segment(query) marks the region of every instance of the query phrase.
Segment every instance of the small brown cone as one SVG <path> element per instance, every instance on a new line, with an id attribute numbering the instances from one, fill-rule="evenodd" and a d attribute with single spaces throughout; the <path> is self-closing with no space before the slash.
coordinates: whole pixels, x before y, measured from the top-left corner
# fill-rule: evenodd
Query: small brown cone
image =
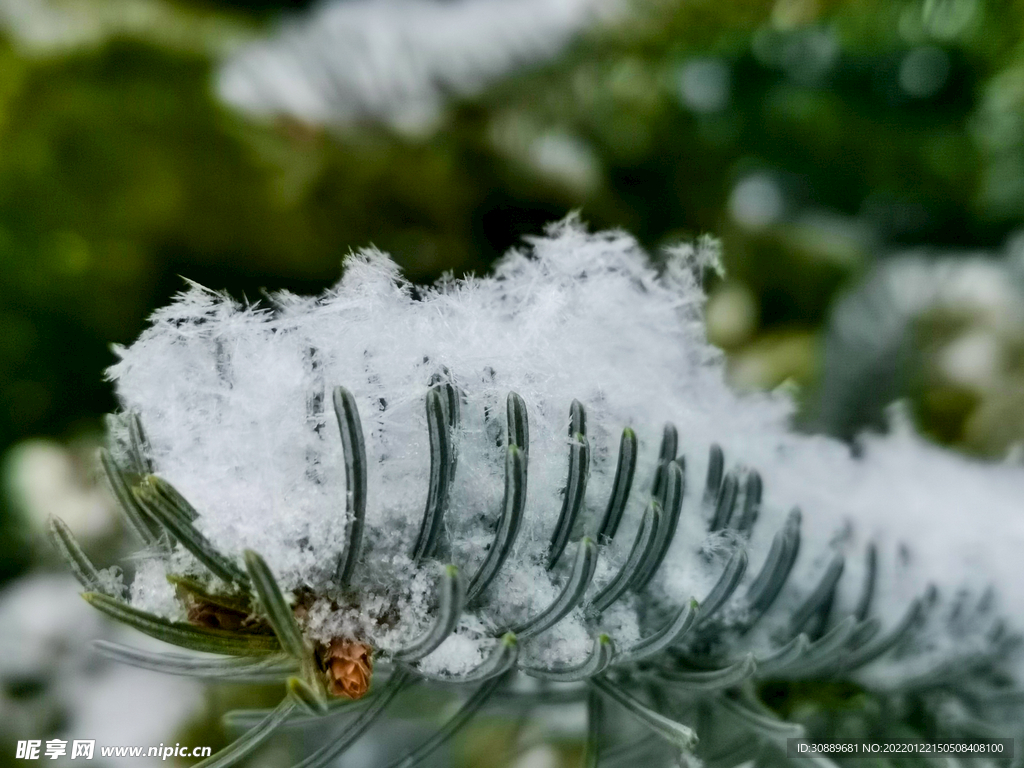
<path id="1" fill-rule="evenodd" d="M 372 672 L 372 650 L 364 644 L 340 639 L 332 641 L 326 655 L 325 664 L 328 677 L 329 690 L 333 695 L 346 697 L 352 699 L 358 699 L 365 695 L 369 689 Z"/>

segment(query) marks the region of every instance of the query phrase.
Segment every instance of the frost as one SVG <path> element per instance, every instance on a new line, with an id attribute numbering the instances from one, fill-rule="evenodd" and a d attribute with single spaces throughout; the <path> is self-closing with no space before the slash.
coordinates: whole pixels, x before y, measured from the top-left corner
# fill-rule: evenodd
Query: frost
<path id="1" fill-rule="evenodd" d="M 687 464 L 688 492 L 675 544 L 652 586 L 664 607 L 706 597 L 738 540 L 719 536 L 706 541 L 707 512 L 699 507 L 710 444 L 723 446 L 728 465 L 758 468 L 765 480 L 764 506 L 748 548 L 751 579 L 765 559 L 769 543 L 793 505 L 804 511 L 802 556 L 779 602 L 791 610 L 811 591 L 835 552 L 848 556 L 838 601 L 847 610 L 856 601 L 867 543 L 879 545 L 879 590 L 873 612 L 891 627 L 912 599 L 934 583 L 945 600 L 965 590 L 977 597 L 992 584 L 999 612 L 1014 617 L 1024 612 L 1017 562 L 1024 540 L 1024 471 L 1019 467 L 978 463 L 934 447 L 905 432 L 865 440 L 861 457 L 829 438 L 793 434 L 788 425 L 791 404 L 780 396 L 735 394 L 725 385 L 720 355 L 704 340 L 703 295 L 692 265 L 713 266 L 718 254 L 712 243 L 677 250 L 657 269 L 631 237 L 619 232 L 591 234 L 571 218 L 502 260 L 492 275 L 412 291 L 386 256 L 371 250 L 349 257 L 341 283 L 317 299 L 278 294 L 270 307 L 245 306 L 195 285 L 153 316 L 152 325 L 110 371 L 124 408 L 139 412 L 150 439 L 156 471 L 181 491 L 202 514 L 196 524 L 223 552 L 236 557 L 247 547 L 261 552 L 287 591 L 317 595 L 304 620 L 312 637 L 356 636 L 387 652 L 420 635 L 430 623 L 437 566 L 416 567 L 409 558 L 425 505 L 429 459 L 424 398 L 432 375 L 448 370 L 464 394 L 457 471 L 446 521 L 442 557 L 472 574 L 491 542 L 502 496 L 505 397 L 514 390 L 524 397 L 530 417 L 529 484 L 522 534 L 482 604 L 467 615 L 457 634 L 424 663 L 433 671 L 461 672 L 480 660 L 498 632 L 547 608 L 564 584 L 575 544 L 550 573 L 543 564 L 566 480 L 569 405 L 574 398 L 586 405 L 592 458 L 585 510 L 590 526 L 607 504 L 622 428 L 632 426 L 639 438 L 639 461 L 633 492 L 616 542 L 602 551 L 596 587 L 615 576 L 648 498 L 664 422 L 676 423 Z M 356 574 L 358 599 L 337 593 L 331 578 L 345 546 L 344 465 L 329 391 L 343 384 L 357 398 L 369 460 L 369 490 L 364 551 Z M 587 655 L 591 640 L 582 609 L 524 646 L 524 658 L 550 664 L 577 663 Z M 145 561 L 132 588 L 133 603 L 166 614 L 169 594 L 155 561 Z M 603 619 L 619 644 L 632 643 L 649 617 L 619 605 Z M 938 656 L 973 643 L 952 637 L 934 643 Z M 771 621 L 761 630 L 766 644 L 772 643 Z"/>

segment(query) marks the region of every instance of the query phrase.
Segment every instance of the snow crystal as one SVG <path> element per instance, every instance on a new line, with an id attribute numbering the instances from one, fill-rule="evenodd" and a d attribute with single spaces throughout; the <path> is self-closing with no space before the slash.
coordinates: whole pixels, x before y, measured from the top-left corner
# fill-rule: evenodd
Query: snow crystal
<path id="1" fill-rule="evenodd" d="M 185 618 L 185 610 L 176 598 L 175 590 L 167 578 L 168 569 L 162 561 L 154 558 L 145 558 L 138 562 L 130 590 L 130 599 L 133 604 L 144 607 L 151 612 L 172 619 L 181 620 Z"/>
<path id="2" fill-rule="evenodd" d="M 463 675 L 480 665 L 484 660 L 484 648 L 482 643 L 461 633 L 457 633 L 449 636 L 438 649 L 428 656 L 420 666 L 423 671 L 429 674 L 438 674 Z M 496 644 L 491 640 L 490 645 Z"/>
<path id="3" fill-rule="evenodd" d="M 793 506 L 803 509 L 803 552 L 780 602 L 791 608 L 811 591 L 833 555 L 845 553 L 848 567 L 837 599 L 846 608 L 856 600 L 867 544 L 877 542 L 881 577 L 873 612 L 888 626 L 932 583 L 946 596 L 996 586 L 999 611 L 1016 618 L 1024 611 L 1017 559 L 1024 543 L 1024 469 L 976 462 L 926 444 L 907 432 L 864 440 L 861 457 L 834 439 L 794 434 L 788 427 L 791 404 L 780 396 L 734 394 L 724 383 L 721 355 L 705 342 L 701 313 L 704 296 L 693 270 L 716 263 L 713 244 L 672 251 L 657 268 L 629 236 L 618 232 L 591 234 L 571 218 L 502 260 L 492 275 L 412 291 L 386 256 L 370 249 L 348 258 L 341 283 L 318 298 L 277 295 L 272 307 L 245 306 L 195 285 L 153 316 L 152 325 L 111 370 L 123 407 L 139 413 L 149 436 L 155 468 L 199 509 L 198 527 L 224 552 L 237 558 L 246 547 L 262 553 L 286 590 L 308 590 L 321 598 L 306 615 L 307 629 L 315 637 L 357 636 L 383 649 L 396 648 L 428 627 L 437 566 L 416 567 L 409 558 L 424 509 L 430 465 L 424 399 L 432 375 L 448 371 L 464 395 L 458 466 L 445 523 L 444 556 L 470 574 L 484 558 L 502 502 L 505 398 L 513 390 L 524 397 L 530 417 L 529 479 L 525 519 L 513 552 L 478 608 L 427 664 L 433 670 L 463 670 L 508 625 L 543 611 L 559 593 L 575 553 L 572 544 L 554 571 L 545 570 L 544 557 L 561 504 L 567 466 L 569 405 L 574 398 L 586 405 L 592 460 L 585 512 L 591 522 L 603 512 L 610 491 L 621 430 L 630 425 L 639 437 L 639 461 L 634 490 L 615 544 L 602 550 L 596 587 L 615 576 L 647 500 L 664 423 L 676 423 L 687 464 L 688 492 L 678 535 L 654 586 L 667 606 L 707 595 L 736 542 L 705 546 L 706 516 L 699 503 L 710 444 L 721 444 L 729 466 L 756 467 L 765 479 L 764 507 L 749 543 L 748 582 L 764 562 L 771 539 Z M 344 462 L 329 393 L 336 384 L 351 390 L 357 402 L 368 452 L 369 489 L 364 550 L 357 572 L 358 599 L 337 595 L 331 578 L 345 546 Z M 592 642 L 579 610 L 528 644 L 527 657 L 554 663 L 579 662 Z M 168 611 L 167 594 L 146 562 L 132 590 L 132 601 L 151 610 Z M 619 606 L 608 616 L 617 640 L 627 643 L 639 634 L 637 613 Z"/>

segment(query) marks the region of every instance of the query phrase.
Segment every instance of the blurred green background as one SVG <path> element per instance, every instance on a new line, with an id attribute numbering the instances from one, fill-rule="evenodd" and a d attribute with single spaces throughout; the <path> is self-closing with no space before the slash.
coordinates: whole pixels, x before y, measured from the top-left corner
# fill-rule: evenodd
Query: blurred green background
<path id="1" fill-rule="evenodd" d="M 337 278 L 344 253 L 371 243 L 392 253 L 415 281 L 431 281 L 445 271 L 481 271 L 522 237 L 577 208 L 594 228 L 624 227 L 651 249 L 709 232 L 723 238 L 728 276 L 710 285 L 709 336 L 727 352 L 733 383 L 747 389 L 788 386 L 799 400 L 802 426 L 852 437 L 865 425 L 881 424 L 884 405 L 903 396 L 924 432 L 973 453 L 1001 458 L 1024 437 L 1024 354 L 1017 232 L 1024 221 L 1024 6 L 1015 0 L 930 0 L 835 2 L 820 0 L 640 0 L 582 32 L 553 57 L 511 70 L 473 96 L 451 97 L 430 129 L 404 133 L 372 118 L 341 124 L 284 116 L 253 118 L 218 101 L 213 83 L 218 66 L 248 41 L 274 34 L 281 17 L 309 13 L 305 3 L 265 0 L 198 2 L 2 0 L 0 10 L 0 451 L 6 454 L 0 577 L 10 577 L 32 564 L 41 472 L 63 465 L 68 486 L 90 487 L 91 452 L 104 414 L 116 406 L 102 370 L 113 360 L 108 344 L 131 342 L 151 312 L 183 286 L 181 276 L 255 300 L 264 288 L 317 292 Z M 887 288 L 886 265 L 907 263 L 906 248 L 922 253 L 908 290 Z M 851 292 L 863 337 L 851 339 L 835 310 Z"/>
<path id="2" fill-rule="evenodd" d="M 727 275 L 709 282 L 708 334 L 726 352 L 731 382 L 747 390 L 784 388 L 796 397 L 798 426 L 854 440 L 863 428 L 884 428 L 888 404 L 903 399 L 920 430 L 938 441 L 989 460 L 1020 457 L 1024 428 L 1024 6 L 1019 0 L 633 0 L 584 30 L 551 56 L 510 69 L 470 95 L 450 95 L 435 119 L 411 132 L 365 114 L 358 120 L 311 120 L 286 113 L 253 117 L 220 101 L 215 85 L 219 68 L 252 41 L 277 35 L 281 21 L 313 12 L 302 0 L 0 0 L 0 449 L 4 469 L 0 509 L 0 583 L 52 560 L 41 534 L 46 514 L 59 513 L 104 563 L 123 545 L 93 466 L 104 414 L 116 407 L 103 371 L 114 359 L 108 345 L 133 341 L 150 313 L 183 287 L 182 277 L 256 301 L 263 289 L 319 292 L 338 278 L 341 258 L 351 249 L 373 244 L 391 253 L 416 282 L 485 269 L 507 249 L 575 209 L 593 228 L 622 227 L 652 250 L 710 232 L 723 240 Z M 201 730 L 195 740 L 224 738 Z"/>

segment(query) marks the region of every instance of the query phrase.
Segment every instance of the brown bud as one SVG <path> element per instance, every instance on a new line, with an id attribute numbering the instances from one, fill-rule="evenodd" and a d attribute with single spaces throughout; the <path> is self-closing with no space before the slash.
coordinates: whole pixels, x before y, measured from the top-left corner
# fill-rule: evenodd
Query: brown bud
<path id="1" fill-rule="evenodd" d="M 191 599 L 187 608 L 187 614 L 189 622 L 199 626 L 236 632 L 246 631 L 250 622 L 248 614 L 206 602 Z"/>
<path id="2" fill-rule="evenodd" d="M 365 695 L 369 689 L 372 672 L 372 652 L 369 647 L 361 643 L 337 639 L 331 642 L 324 659 L 330 693 L 336 696 L 342 696 L 352 699 L 358 699 Z"/>

